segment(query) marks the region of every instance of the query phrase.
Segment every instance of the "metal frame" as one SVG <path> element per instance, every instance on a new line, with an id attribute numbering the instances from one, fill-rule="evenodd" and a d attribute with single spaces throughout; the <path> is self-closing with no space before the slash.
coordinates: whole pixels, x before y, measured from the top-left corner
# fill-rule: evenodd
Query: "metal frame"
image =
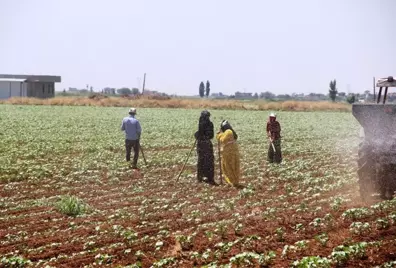
<path id="1" fill-rule="evenodd" d="M 379 86 L 379 90 L 376 103 L 379 104 L 381 99 L 382 89 L 385 88 L 383 100 L 382 104 L 385 104 L 387 98 L 388 90 L 389 87 L 396 87 L 396 80 L 391 76 L 387 77 L 389 78 L 383 78 L 378 80 L 377 85 L 378 88 Z"/>

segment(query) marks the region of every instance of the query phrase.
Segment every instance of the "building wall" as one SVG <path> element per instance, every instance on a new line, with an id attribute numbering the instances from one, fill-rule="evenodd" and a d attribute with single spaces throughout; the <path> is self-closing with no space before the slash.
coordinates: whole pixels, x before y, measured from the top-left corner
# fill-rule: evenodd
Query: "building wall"
<path id="1" fill-rule="evenodd" d="M 0 81 L 0 99 L 6 99 L 12 97 L 26 97 L 27 95 L 27 83 L 23 82 L 11 81 Z"/>
<path id="2" fill-rule="evenodd" d="M 55 83 L 53 82 L 27 82 L 28 84 L 28 88 L 27 95 L 28 97 L 43 98 L 51 98 L 55 96 Z"/>

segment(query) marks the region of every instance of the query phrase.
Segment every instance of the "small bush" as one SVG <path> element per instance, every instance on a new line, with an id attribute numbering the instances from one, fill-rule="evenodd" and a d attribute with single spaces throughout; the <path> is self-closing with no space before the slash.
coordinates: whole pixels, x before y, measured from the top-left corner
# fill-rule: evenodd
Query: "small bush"
<path id="1" fill-rule="evenodd" d="M 63 214 L 74 217 L 78 215 L 82 214 L 86 211 L 87 207 L 80 199 L 74 196 L 63 196 L 59 202 L 57 203 L 57 207 L 59 211 Z"/>
<path id="2" fill-rule="evenodd" d="M 355 103 L 356 100 L 355 95 L 352 94 L 352 95 L 347 96 L 347 99 L 346 99 L 349 104 L 351 104 Z"/>

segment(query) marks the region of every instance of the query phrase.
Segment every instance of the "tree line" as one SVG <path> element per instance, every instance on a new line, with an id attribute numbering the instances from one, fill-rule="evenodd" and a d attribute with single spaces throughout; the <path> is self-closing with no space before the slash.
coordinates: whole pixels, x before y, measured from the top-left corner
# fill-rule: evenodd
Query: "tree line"
<path id="1" fill-rule="evenodd" d="M 344 100 L 351 104 L 357 101 L 361 97 L 360 94 L 354 94 L 352 93 L 347 95 L 345 92 L 338 92 L 336 79 L 332 79 L 334 80 L 330 80 L 329 87 L 328 95 L 323 94 L 319 93 L 311 93 L 307 95 L 301 94 L 291 94 L 293 95 L 285 94 L 281 94 L 277 95 L 269 91 L 266 91 L 259 94 L 257 93 L 242 93 L 238 91 L 233 95 L 227 96 L 224 95 L 220 92 L 212 95 L 220 97 L 237 98 L 256 99 L 277 100 L 275 99 L 282 100 L 302 99 L 317 100 L 325 100 L 329 98 L 331 101 L 335 102 L 338 100 Z M 209 96 L 210 92 L 210 84 L 208 80 L 206 83 L 206 88 L 202 80 L 199 86 L 199 94 L 201 98 Z M 363 95 L 370 97 L 368 98 L 373 98 L 373 95 L 370 94 L 370 91 L 366 90 Z"/>

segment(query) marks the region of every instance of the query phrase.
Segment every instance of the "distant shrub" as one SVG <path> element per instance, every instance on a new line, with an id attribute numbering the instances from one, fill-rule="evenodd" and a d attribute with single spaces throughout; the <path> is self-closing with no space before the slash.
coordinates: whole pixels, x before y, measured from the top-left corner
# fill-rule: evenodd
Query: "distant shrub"
<path id="1" fill-rule="evenodd" d="M 93 93 L 94 94 L 90 94 L 88 97 L 89 99 L 98 100 L 107 98 L 109 97 L 103 94 Z"/>
<path id="2" fill-rule="evenodd" d="M 355 95 L 351 94 L 353 95 L 349 95 L 346 100 L 347 100 L 348 103 L 351 104 L 355 102 Z"/>

